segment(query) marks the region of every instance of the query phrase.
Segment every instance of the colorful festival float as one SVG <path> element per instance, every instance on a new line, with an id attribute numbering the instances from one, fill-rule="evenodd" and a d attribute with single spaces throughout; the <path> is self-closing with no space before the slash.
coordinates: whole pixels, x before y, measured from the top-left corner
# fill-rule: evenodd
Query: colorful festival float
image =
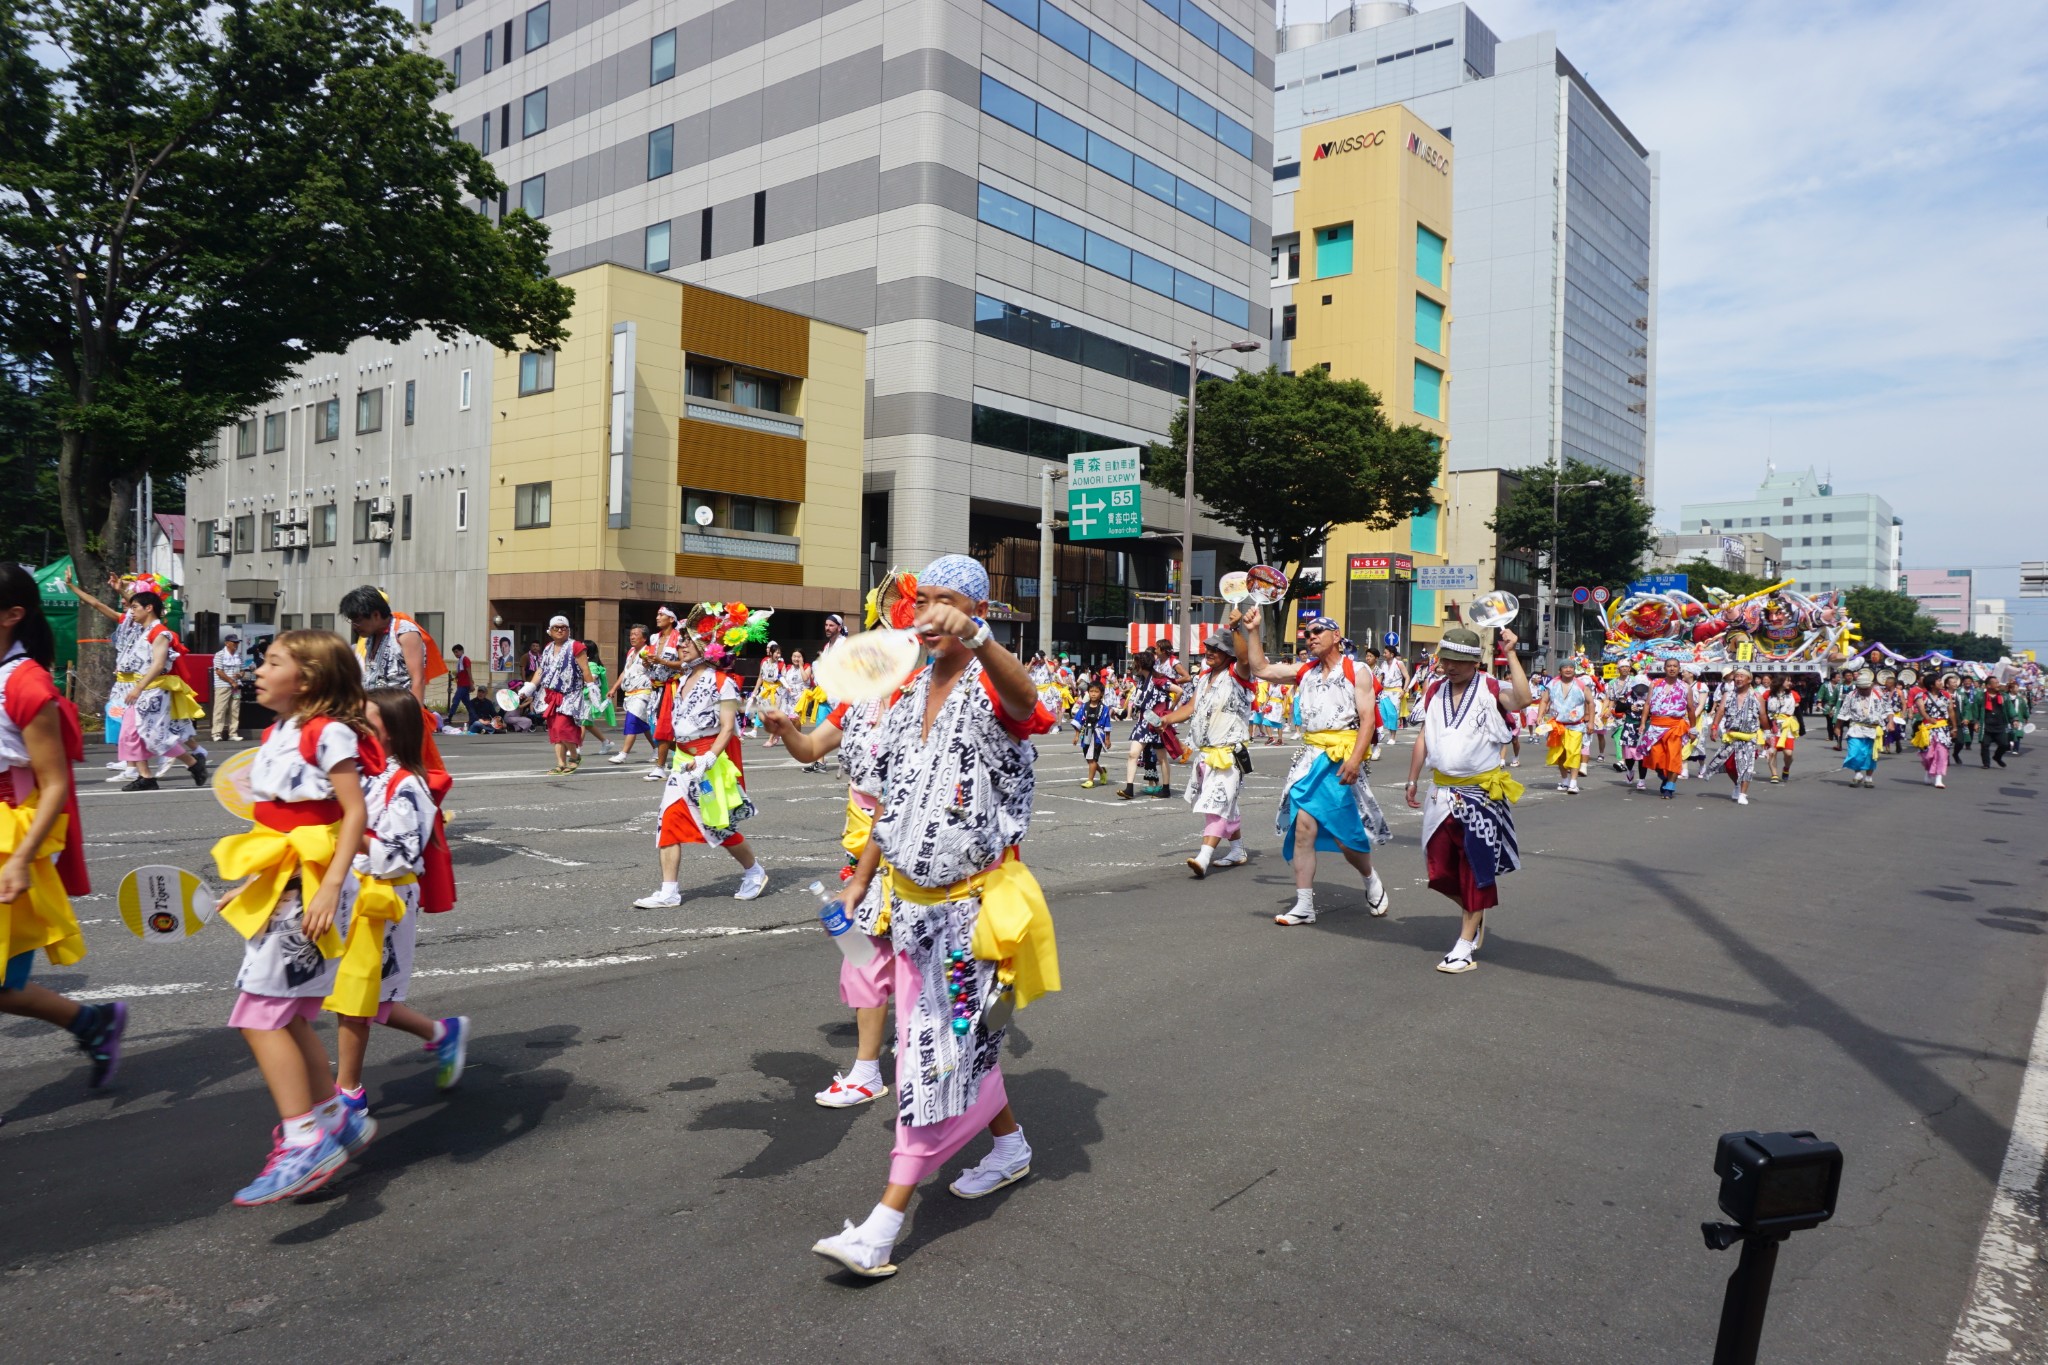
<path id="1" fill-rule="evenodd" d="M 1723 673 L 1740 665 L 1760 672 L 1827 674 L 1837 669 L 1854 655 L 1859 638 L 1837 591 L 1806 595 L 1788 580 L 1740 597 L 1710 587 L 1705 602 L 1682 590 L 1638 591 L 1600 609 L 1605 633 L 1604 660 L 1615 665 L 1644 659 L 1655 669 L 1668 659 L 1678 659 L 1690 673 Z"/>

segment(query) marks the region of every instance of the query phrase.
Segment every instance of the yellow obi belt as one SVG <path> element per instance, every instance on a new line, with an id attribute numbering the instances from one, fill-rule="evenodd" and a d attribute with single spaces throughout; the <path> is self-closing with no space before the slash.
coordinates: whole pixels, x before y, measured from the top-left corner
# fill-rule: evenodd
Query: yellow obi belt
<path id="1" fill-rule="evenodd" d="M 913 904 L 934 905 L 979 897 L 982 906 L 972 933 L 971 950 L 975 958 L 998 962 L 998 979 L 1014 990 L 1019 1010 L 1046 993 L 1058 991 L 1061 986 L 1052 916 L 1039 884 L 1013 845 L 994 867 L 943 888 L 929 888 L 916 883 L 893 867 L 889 869 L 890 893 Z"/>
<path id="2" fill-rule="evenodd" d="M 341 807 L 336 800 L 283 803 L 258 801 L 249 831 L 219 839 L 210 852 L 221 875 L 230 881 L 251 880 L 218 909 L 218 916 L 248 939 L 260 934 L 295 876 L 299 878 L 302 905 L 310 903 L 337 852 Z M 343 943 L 332 926 L 315 943 L 325 959 L 342 955 Z"/>
<path id="3" fill-rule="evenodd" d="M 60 813 L 41 843 L 33 850 L 28 888 L 18 899 L 0 904 L 0 936 L 4 936 L 5 959 L 42 950 L 53 965 L 70 965 L 84 958 L 87 948 L 54 860 L 65 846 L 69 813 Z M 32 803 L 19 806 L 0 806 L 0 861 L 13 856 L 24 844 L 37 809 Z"/>

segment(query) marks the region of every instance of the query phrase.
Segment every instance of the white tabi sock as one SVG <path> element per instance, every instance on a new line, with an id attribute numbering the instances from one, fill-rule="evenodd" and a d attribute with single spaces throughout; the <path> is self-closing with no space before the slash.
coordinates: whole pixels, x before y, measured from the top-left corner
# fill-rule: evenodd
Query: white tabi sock
<path id="1" fill-rule="evenodd" d="M 1240 840 L 1233 839 L 1228 841 L 1224 851 L 1226 856 L 1233 858 L 1242 857 L 1244 853 Z"/>
<path id="2" fill-rule="evenodd" d="M 661 884 L 661 893 L 664 895 L 679 894 L 679 882 L 673 881 L 666 881 Z"/>
<path id="3" fill-rule="evenodd" d="M 858 1231 L 863 1241 L 891 1248 L 899 1236 L 905 1219 L 905 1214 L 878 1203 Z"/>
<path id="4" fill-rule="evenodd" d="M 1376 869 L 1365 878 L 1365 889 L 1369 899 L 1376 901 L 1383 895 L 1383 885 Z"/>
<path id="5" fill-rule="evenodd" d="M 1471 939 L 1460 938 L 1449 955 L 1454 958 L 1470 958 L 1476 953 L 1476 943 Z"/>
<path id="6" fill-rule="evenodd" d="M 1029 1150 L 1022 1126 L 1010 1133 L 994 1138 L 991 1156 L 1000 1160 L 1007 1164 L 1024 1156 Z"/>
<path id="7" fill-rule="evenodd" d="M 1314 908 L 1314 893 L 1313 888 L 1297 888 L 1295 908 L 1299 910 L 1312 912 Z"/>
<path id="8" fill-rule="evenodd" d="M 1205 870 L 1209 867 L 1216 852 L 1216 847 L 1205 843 L 1200 846 L 1194 860 Z"/>
<path id="9" fill-rule="evenodd" d="M 846 1077 L 847 1082 L 856 1086 L 873 1086 L 883 1079 L 878 1059 L 856 1059 L 854 1066 Z"/>

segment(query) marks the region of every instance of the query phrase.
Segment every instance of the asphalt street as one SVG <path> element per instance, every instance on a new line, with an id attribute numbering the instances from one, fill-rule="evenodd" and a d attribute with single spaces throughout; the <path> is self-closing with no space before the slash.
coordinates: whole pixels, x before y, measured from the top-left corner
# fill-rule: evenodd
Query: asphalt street
<path id="1" fill-rule="evenodd" d="M 1004 1070 L 1035 1155 L 1032 1179 L 972 1204 L 931 1183 L 914 1204 L 893 1280 L 854 1284 L 806 1248 L 873 1206 L 885 1174 L 893 1107 L 827 1112 L 809 1098 L 852 1058 L 852 1031 L 806 885 L 835 872 L 843 785 L 750 745 L 754 840 L 772 874 L 767 895 L 736 903 L 737 868 L 719 852 L 691 850 L 680 910 L 630 908 L 654 883 L 655 784 L 600 763 L 558 780 L 536 738 L 448 740 L 459 909 L 424 922 L 412 1003 L 474 1018 L 477 1040 L 460 1090 L 437 1094 L 430 1061 L 390 1032 L 374 1041 L 368 1083 L 383 1135 L 327 1189 L 298 1203 L 241 1211 L 228 1198 L 261 1165 L 274 1112 L 227 1014 L 241 942 L 221 925 L 168 947 L 132 939 L 112 906 L 120 875 L 148 862 L 205 870 L 209 842 L 235 827 L 209 794 L 172 778 L 155 794 L 124 795 L 81 768 L 96 895 L 80 904 L 91 954 L 43 983 L 135 1008 L 122 1075 L 92 1095 L 66 1037 L 28 1020 L 0 1024 L 1 1299 L 10 1359 L 435 1360 L 1030 1360 L 1705 1361 L 1734 1254 L 1706 1251 L 1697 1224 L 1716 1215 L 1711 1154 L 1725 1129 L 1812 1128 L 1847 1152 L 1839 1217 L 1785 1245 L 1764 1341 L 1767 1360 L 1939 1361 L 1963 1306 L 2048 976 L 2040 753 L 1929 791 L 1910 757 L 1882 763 L 1875 792 L 1849 789 L 1823 742 L 1805 740 L 1795 781 L 1733 806 L 1722 783 L 1683 783 L 1677 802 L 1627 794 L 1604 768 L 1569 798 L 1524 763 L 1523 869 L 1507 880 L 1477 972 L 1454 978 L 1430 970 L 1456 935 L 1456 907 L 1423 888 L 1418 817 L 1398 800 L 1409 753 L 1394 749 L 1371 774 L 1397 836 L 1379 858 L 1393 913 L 1369 920 L 1355 876 L 1326 858 L 1315 926 L 1276 928 L 1292 884 L 1270 824 L 1287 750 L 1258 750 L 1246 800 L 1250 865 L 1194 882 L 1182 866 L 1198 825 L 1183 803 L 1087 790 L 1065 738 L 1044 746 L 1029 858 L 1054 906 L 1066 989 L 1019 1014 Z"/>

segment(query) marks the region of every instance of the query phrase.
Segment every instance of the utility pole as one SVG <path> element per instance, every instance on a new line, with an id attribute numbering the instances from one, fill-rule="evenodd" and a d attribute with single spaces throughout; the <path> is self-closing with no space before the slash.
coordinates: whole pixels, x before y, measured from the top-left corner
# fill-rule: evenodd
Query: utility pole
<path id="1" fill-rule="evenodd" d="M 1194 470 L 1196 403 L 1199 378 L 1198 359 L 1227 352 L 1251 353 L 1260 349 L 1261 343 L 1254 339 L 1202 350 L 1198 340 L 1192 340 L 1187 352 L 1188 378 L 1183 519 L 1179 595 L 1181 659 L 1190 665 L 1198 658 L 1200 644 L 1195 635 L 1192 596 L 1192 563 L 1195 511 Z"/>
<path id="2" fill-rule="evenodd" d="M 1054 488 L 1055 481 L 1067 477 L 1067 471 L 1045 462 L 1040 468 L 1041 496 L 1041 518 L 1039 526 L 1038 627 L 1038 650 L 1050 657 L 1053 652 L 1053 618 L 1055 607 L 1054 565 L 1055 533 Z"/>
<path id="3" fill-rule="evenodd" d="M 1554 674 L 1558 663 L 1557 634 L 1562 612 L 1559 597 L 1558 572 L 1558 551 L 1560 528 L 1560 492 L 1605 486 L 1605 479 L 1596 479 L 1570 485 L 1561 485 L 1561 466 L 1553 466 L 1553 516 L 1549 571 L 1550 620 L 1548 624 L 1546 662 L 1547 671 Z"/>

